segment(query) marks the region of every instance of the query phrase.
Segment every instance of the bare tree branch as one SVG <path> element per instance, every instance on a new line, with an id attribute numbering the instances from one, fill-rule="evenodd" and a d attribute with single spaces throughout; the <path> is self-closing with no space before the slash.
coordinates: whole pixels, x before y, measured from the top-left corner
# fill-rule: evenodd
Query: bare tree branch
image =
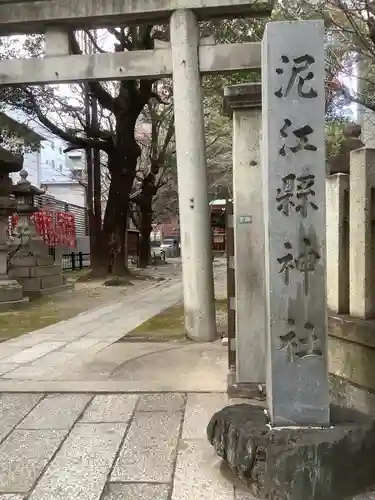
<path id="1" fill-rule="evenodd" d="M 112 112 L 115 112 L 115 100 L 103 87 L 99 82 L 89 82 L 88 84 L 91 91 L 98 100 L 101 106 L 107 109 Z M 69 39 L 71 50 L 73 54 L 82 54 L 82 50 L 79 45 L 78 41 L 74 33 L 75 32 L 69 32 Z"/>

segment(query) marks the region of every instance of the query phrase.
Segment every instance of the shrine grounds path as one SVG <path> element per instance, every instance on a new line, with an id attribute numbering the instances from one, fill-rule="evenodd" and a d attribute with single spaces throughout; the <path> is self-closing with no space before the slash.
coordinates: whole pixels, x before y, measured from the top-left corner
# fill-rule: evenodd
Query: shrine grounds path
<path id="1" fill-rule="evenodd" d="M 227 353 L 220 341 L 208 344 L 196 344 L 186 340 L 167 342 L 126 341 L 126 334 L 164 309 L 182 300 L 181 278 L 176 277 L 114 303 L 46 328 L 0 344 L 0 500 L 255 500 L 235 479 L 215 454 L 206 437 L 206 426 L 213 413 L 228 404 L 226 393 Z M 219 262 L 215 267 L 217 298 L 225 298 L 225 265 Z M 355 500 L 375 500 L 375 494 L 370 493 Z"/>
<path id="2" fill-rule="evenodd" d="M 185 340 L 170 342 L 125 342 L 123 337 L 145 321 L 182 300 L 181 277 L 176 276 L 100 309 L 83 313 L 76 317 L 0 344 L 0 500 L 171 500 L 222 500 L 249 499 L 239 486 L 235 486 L 207 441 L 205 434 L 206 426 L 213 413 L 227 404 L 226 393 L 227 353 L 220 341 L 210 344 L 198 344 Z M 215 267 L 217 295 L 225 298 L 225 265 L 219 261 Z"/>

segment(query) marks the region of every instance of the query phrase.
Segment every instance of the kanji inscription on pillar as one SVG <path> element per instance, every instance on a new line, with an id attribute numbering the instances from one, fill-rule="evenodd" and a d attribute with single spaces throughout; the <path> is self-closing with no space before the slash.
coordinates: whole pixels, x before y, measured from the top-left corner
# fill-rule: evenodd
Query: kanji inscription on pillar
<path id="1" fill-rule="evenodd" d="M 266 286 L 268 353 L 267 394 L 270 418 L 273 425 L 329 425 L 329 415 L 325 265 L 325 151 L 324 128 L 325 106 L 324 79 L 324 27 L 322 21 L 268 22 L 262 44 L 263 122 L 262 146 L 264 203 L 266 231 Z"/>

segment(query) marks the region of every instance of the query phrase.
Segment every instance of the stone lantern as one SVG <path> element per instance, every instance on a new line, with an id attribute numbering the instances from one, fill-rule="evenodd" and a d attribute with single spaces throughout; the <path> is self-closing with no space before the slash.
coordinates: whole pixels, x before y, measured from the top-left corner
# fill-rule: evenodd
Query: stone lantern
<path id="1" fill-rule="evenodd" d="M 14 155 L 0 147 L 0 310 L 8 310 L 23 304 L 29 300 L 24 298 L 22 286 L 16 280 L 9 277 L 8 272 L 8 257 L 10 245 L 8 233 L 9 229 L 9 217 L 16 211 L 16 204 L 14 200 L 10 198 L 12 187 L 12 181 L 9 176 L 10 173 L 20 171 L 22 167 L 23 161 L 22 157 Z"/>
<path id="2" fill-rule="evenodd" d="M 20 179 L 14 187 L 11 192 L 15 199 L 16 205 L 16 211 L 19 218 L 17 226 L 17 232 L 20 242 L 20 247 L 17 253 L 17 258 L 37 252 L 38 247 L 40 251 L 45 256 L 45 246 L 41 238 L 37 233 L 35 226 L 31 220 L 31 216 L 39 210 L 35 205 L 35 196 L 37 195 L 44 194 L 44 191 L 39 189 L 31 184 L 27 179 L 29 173 L 23 168 L 20 172 Z M 34 248 L 31 248 L 32 244 Z"/>
<path id="3" fill-rule="evenodd" d="M 44 243 L 43 239 L 38 233 L 35 225 L 31 218 L 38 209 L 35 205 L 35 196 L 45 192 L 34 186 L 27 180 L 28 174 L 26 170 L 20 171 L 20 179 L 12 189 L 12 193 L 15 199 L 19 219 L 16 230 L 19 241 L 19 245 L 17 250 L 13 255 L 10 263 L 9 276 L 18 280 L 22 285 L 24 294 L 32 299 L 42 296 L 69 290 L 73 287 L 66 280 L 62 273 L 61 265 L 55 264 L 54 260 L 49 253 L 48 246 Z"/>
<path id="4" fill-rule="evenodd" d="M 17 206 L 17 212 L 19 216 L 24 214 L 30 216 L 38 210 L 35 206 L 35 196 L 37 195 L 44 194 L 44 191 L 34 186 L 27 180 L 28 172 L 24 169 L 22 169 L 19 174 L 21 179 L 19 180 L 15 186 L 13 186 L 12 193 L 15 198 Z"/>

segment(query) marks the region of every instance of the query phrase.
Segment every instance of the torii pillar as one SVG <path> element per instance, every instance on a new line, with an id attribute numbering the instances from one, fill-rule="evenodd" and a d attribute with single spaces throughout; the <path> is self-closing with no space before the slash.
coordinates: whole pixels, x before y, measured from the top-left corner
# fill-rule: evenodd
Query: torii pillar
<path id="1" fill-rule="evenodd" d="M 172 14 L 170 26 L 173 69 L 173 82 L 178 181 L 179 189 L 179 205 L 185 318 L 185 326 L 188 337 L 196 341 L 213 341 L 217 337 L 212 257 L 211 224 L 210 220 L 207 185 L 204 122 L 198 51 L 199 45 L 199 28 L 195 14 L 189 10 L 177 10 Z"/>

